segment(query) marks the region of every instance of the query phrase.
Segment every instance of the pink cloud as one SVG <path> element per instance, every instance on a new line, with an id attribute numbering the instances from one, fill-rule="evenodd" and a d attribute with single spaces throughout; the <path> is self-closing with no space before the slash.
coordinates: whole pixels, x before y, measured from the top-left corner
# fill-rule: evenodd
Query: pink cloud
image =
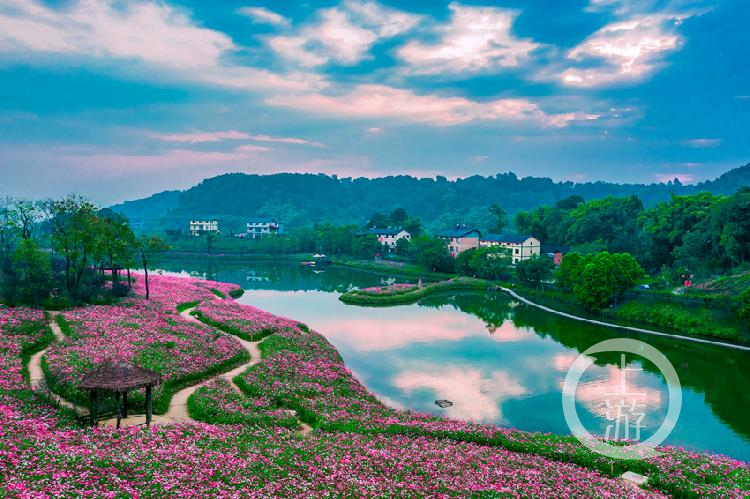
<path id="1" fill-rule="evenodd" d="M 331 114 L 357 118 L 391 118 L 422 123 L 445 126 L 457 125 L 475 121 L 518 120 L 534 121 L 547 126 L 562 127 L 575 120 L 586 120 L 597 119 L 598 115 L 570 113 L 548 115 L 536 103 L 523 99 L 502 99 L 486 102 L 473 101 L 462 97 L 445 97 L 434 95 L 418 95 L 409 90 L 374 84 L 362 84 L 345 93 L 336 95 L 326 95 L 318 93 L 279 95 L 268 97 L 265 102 L 272 105 L 305 110 L 311 112 Z"/>
<path id="2" fill-rule="evenodd" d="M 448 369 L 432 370 L 408 371 L 398 374 L 394 380 L 394 385 L 407 393 L 422 389 L 431 389 L 434 393 L 435 397 L 446 398 L 454 402 L 454 405 L 446 410 L 446 415 L 450 417 L 465 420 L 481 421 L 490 419 L 497 420 L 501 419 L 501 402 L 506 399 L 519 397 L 527 393 L 527 389 L 516 379 L 506 371 L 496 371 L 486 378 L 478 369 L 453 367 Z"/>

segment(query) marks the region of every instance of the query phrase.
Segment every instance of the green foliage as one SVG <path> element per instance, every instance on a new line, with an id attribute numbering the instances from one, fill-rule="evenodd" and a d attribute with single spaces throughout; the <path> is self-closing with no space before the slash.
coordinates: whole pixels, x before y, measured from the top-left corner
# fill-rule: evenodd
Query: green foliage
<path id="1" fill-rule="evenodd" d="M 555 267 L 553 261 L 546 256 L 542 257 L 535 256 L 529 259 L 519 261 L 516 265 L 516 273 L 518 278 L 523 281 L 538 285 L 543 281 L 549 280 L 552 276 Z"/>
<path id="2" fill-rule="evenodd" d="M 455 268 L 455 262 L 448 254 L 446 243 L 442 240 L 425 236 L 420 236 L 411 239 L 410 248 L 410 254 L 417 264 L 429 271 L 444 273 L 452 273 Z"/>
<path id="3" fill-rule="evenodd" d="M 381 253 L 383 251 L 383 247 L 374 234 L 368 234 L 361 237 L 357 237 L 352 240 L 351 251 L 352 256 L 359 259 L 372 259 L 377 253 Z"/>
<path id="4" fill-rule="evenodd" d="M 507 215 L 505 211 L 502 207 L 497 204 L 493 204 L 489 209 L 490 214 L 494 217 L 495 220 L 493 225 L 489 228 L 490 232 L 499 234 L 503 233 L 503 232 L 507 225 Z"/>
<path id="5" fill-rule="evenodd" d="M 43 304 L 49 292 L 52 278 L 50 261 L 47 255 L 39 247 L 34 239 L 22 239 L 15 250 L 12 258 L 15 288 L 10 296 L 17 299 L 19 303 L 34 305 Z"/>
<path id="6" fill-rule="evenodd" d="M 607 307 L 615 300 L 621 298 L 626 290 L 633 287 L 644 275 L 643 270 L 631 255 L 624 253 L 617 253 L 601 252 L 596 254 L 583 256 L 577 253 L 568 254 L 564 257 L 557 275 L 558 283 L 565 289 L 572 289 L 576 299 L 586 307 L 593 310 Z"/>

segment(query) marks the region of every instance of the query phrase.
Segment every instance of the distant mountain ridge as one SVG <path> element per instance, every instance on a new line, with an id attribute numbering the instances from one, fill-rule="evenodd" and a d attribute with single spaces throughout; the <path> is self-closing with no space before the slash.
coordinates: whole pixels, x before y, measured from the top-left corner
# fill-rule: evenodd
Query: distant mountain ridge
<path id="1" fill-rule="evenodd" d="M 546 204 L 552 204 L 571 195 L 579 195 L 587 200 L 613 196 L 617 197 L 636 195 L 648 206 L 668 198 L 672 194 L 689 194 L 706 191 L 716 194 L 731 194 L 741 187 L 750 185 L 750 163 L 725 173 L 716 179 L 693 185 L 683 185 L 678 180 L 657 184 L 619 184 L 600 181 L 583 183 L 555 182 L 548 178 L 525 177 L 520 179 L 512 172 L 486 177 L 477 175 L 452 181 L 440 176 L 435 179 L 406 176 L 392 176 L 377 178 L 340 178 L 323 174 L 282 173 L 267 175 L 232 173 L 209 178 L 184 191 L 165 191 L 146 198 L 122 203 L 111 207 L 130 218 L 135 225 L 145 230 L 178 228 L 184 230 L 190 218 L 217 218 L 228 230 L 241 230 L 244 218 L 258 215 L 275 217 L 288 226 L 301 226 L 316 223 L 362 223 L 377 211 L 386 213 L 397 207 L 404 207 L 411 215 L 420 217 L 429 229 L 458 222 L 481 224 L 488 218 L 487 208 L 494 203 L 501 205 L 510 215 Z"/>

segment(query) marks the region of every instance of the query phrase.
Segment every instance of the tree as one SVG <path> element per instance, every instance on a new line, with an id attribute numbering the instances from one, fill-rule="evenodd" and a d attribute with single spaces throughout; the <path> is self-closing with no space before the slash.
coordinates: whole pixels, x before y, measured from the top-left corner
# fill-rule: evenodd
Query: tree
<path id="1" fill-rule="evenodd" d="M 413 259 L 421 266 L 430 271 L 450 273 L 454 271 L 454 261 L 448 254 L 446 243 L 439 239 L 432 238 L 425 236 L 419 236 L 411 240 L 410 247 L 410 253 Z"/>
<path id="2" fill-rule="evenodd" d="M 378 253 L 382 252 L 383 247 L 374 234 L 367 234 L 361 237 L 356 237 L 352 240 L 351 247 L 351 252 L 354 257 L 360 259 L 369 259 L 374 257 Z"/>
<path id="3" fill-rule="evenodd" d="M 402 226 L 409 218 L 407 211 L 403 208 L 400 207 L 393 210 L 390 215 L 390 220 L 394 226 Z"/>
<path id="4" fill-rule="evenodd" d="M 396 247 L 395 247 L 397 255 L 403 256 L 408 255 L 409 251 L 409 247 L 410 245 L 409 240 L 405 238 L 401 238 L 396 241 Z"/>
<path id="5" fill-rule="evenodd" d="M 28 237 L 21 240 L 13 255 L 14 272 L 17 287 L 14 293 L 20 304 L 39 305 L 43 303 L 49 292 L 51 281 L 51 266 L 46 254 L 41 250 L 35 240 Z"/>
<path id="6" fill-rule="evenodd" d="M 585 265 L 589 260 L 578 252 L 565 254 L 556 273 L 556 281 L 559 287 L 566 290 L 572 290 L 575 284 L 580 281 L 580 276 Z"/>
<path id="7" fill-rule="evenodd" d="M 148 237 L 143 237 L 138 240 L 137 247 L 143 270 L 144 268 L 144 283 L 147 301 L 150 297 L 149 278 L 148 270 L 150 261 L 155 253 L 165 251 L 169 248 L 166 242 L 162 238 L 155 236 Z"/>
<path id="8" fill-rule="evenodd" d="M 390 226 L 391 222 L 390 218 L 386 215 L 379 212 L 375 212 L 371 217 L 368 222 L 366 226 L 367 229 L 374 228 L 384 228 Z"/>
<path id="9" fill-rule="evenodd" d="M 474 275 L 481 278 L 493 280 L 507 278 L 511 277 L 510 266 L 512 262 L 509 249 L 497 247 L 480 247 L 473 251 L 470 263 L 471 268 L 474 269 Z"/>
<path id="10" fill-rule="evenodd" d="M 519 279 L 533 284 L 538 287 L 542 281 L 545 281 L 551 278 L 554 268 L 554 264 L 552 260 L 546 256 L 544 257 L 534 256 L 534 257 L 524 260 L 519 261 L 516 265 L 516 272 Z"/>
<path id="11" fill-rule="evenodd" d="M 497 204 L 493 204 L 489 209 L 490 214 L 494 217 L 494 223 L 490 229 L 490 232 L 501 234 L 507 226 L 507 215 L 505 211 L 502 207 Z"/>
<path id="12" fill-rule="evenodd" d="M 611 254 L 605 251 L 589 257 L 580 259 L 573 274 L 573 293 L 577 300 L 589 309 L 598 309 L 606 307 L 615 299 L 620 299 L 627 289 L 633 287 L 644 274 L 643 270 L 630 254 Z"/>

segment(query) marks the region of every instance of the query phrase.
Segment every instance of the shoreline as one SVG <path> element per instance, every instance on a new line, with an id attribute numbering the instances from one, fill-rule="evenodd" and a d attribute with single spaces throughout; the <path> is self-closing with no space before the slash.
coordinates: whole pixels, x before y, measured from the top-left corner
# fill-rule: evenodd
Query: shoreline
<path id="1" fill-rule="evenodd" d="M 683 335 L 667 333 L 633 326 L 622 325 L 583 317 L 557 310 L 551 308 L 534 302 L 522 296 L 513 290 L 499 285 L 496 288 L 525 304 L 556 315 L 578 321 L 609 328 L 622 329 L 638 333 L 658 336 L 675 338 L 675 339 L 717 346 L 750 352 L 750 346 L 724 342 L 721 341 Z"/>

